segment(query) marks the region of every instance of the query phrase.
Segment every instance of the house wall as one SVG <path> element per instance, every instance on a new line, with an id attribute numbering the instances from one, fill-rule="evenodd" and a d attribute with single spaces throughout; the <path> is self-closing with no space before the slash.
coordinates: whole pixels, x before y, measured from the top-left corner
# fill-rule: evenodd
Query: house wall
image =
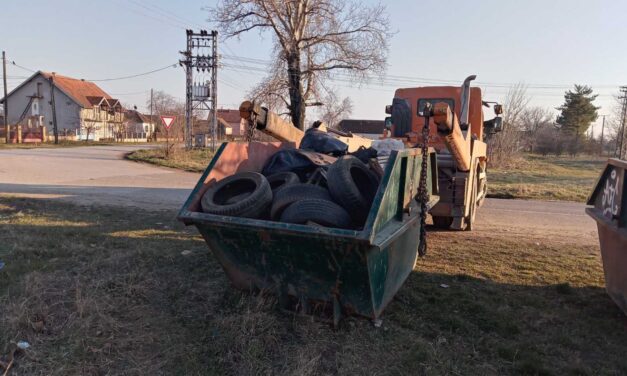
<path id="1" fill-rule="evenodd" d="M 38 75 L 30 81 L 9 95 L 7 101 L 9 109 L 8 119 L 10 124 L 15 124 L 19 119 L 24 111 L 30 100 L 29 96 L 37 94 L 37 83 L 41 83 L 40 93 L 43 98 L 38 100 L 39 114 L 43 116 L 43 125 L 45 125 L 49 134 L 53 134 L 52 111 L 49 81 L 42 76 Z M 79 114 L 81 107 L 77 105 L 74 101 L 57 88 L 54 93 L 55 98 L 57 122 L 59 133 L 63 135 L 63 130 L 66 129 L 70 132 L 74 132 L 79 128 L 80 124 Z M 30 116 L 33 110 L 29 108 L 26 116 Z"/>
<path id="2" fill-rule="evenodd" d="M 80 110 L 81 126 L 77 136 L 82 140 L 86 140 L 89 136 L 89 140 L 93 140 L 97 141 L 104 138 L 109 139 L 116 139 L 116 132 L 120 129 L 124 119 L 122 112 L 116 112 L 112 115 L 105 110 L 97 106 L 90 108 L 85 108 Z"/>

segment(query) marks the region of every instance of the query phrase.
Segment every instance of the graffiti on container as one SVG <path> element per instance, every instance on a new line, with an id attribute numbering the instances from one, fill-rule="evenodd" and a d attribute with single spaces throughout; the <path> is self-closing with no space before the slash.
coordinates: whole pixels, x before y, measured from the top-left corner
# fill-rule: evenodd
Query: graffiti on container
<path id="1" fill-rule="evenodd" d="M 603 192 L 602 201 L 603 214 L 611 218 L 612 218 L 618 214 L 618 208 L 617 195 L 619 188 L 619 178 L 616 169 L 612 169 L 609 177 L 606 182 Z"/>

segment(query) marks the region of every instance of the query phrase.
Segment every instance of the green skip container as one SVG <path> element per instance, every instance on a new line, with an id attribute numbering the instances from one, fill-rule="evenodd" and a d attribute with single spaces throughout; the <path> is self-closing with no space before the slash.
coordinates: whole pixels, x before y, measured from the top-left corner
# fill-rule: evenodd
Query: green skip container
<path id="1" fill-rule="evenodd" d="M 216 154 L 179 212 L 178 219 L 187 225 L 195 225 L 236 288 L 276 293 L 284 306 L 298 309 L 306 313 L 327 312 L 336 325 L 342 315 L 356 314 L 373 319 L 378 318 L 412 271 L 416 261 L 420 230 L 420 205 L 416 200 L 422 160 L 420 148 L 392 152 L 385 165 L 382 179 L 364 227 L 361 231 L 292 224 L 264 220 L 214 215 L 201 212 L 200 199 L 211 184 L 235 173 L 249 171 L 260 172 L 268 159 L 281 148 L 294 148 L 292 143 L 266 142 L 224 143 L 218 149 Z M 429 150 L 427 185 L 429 195 L 427 210 L 438 202 L 437 171 L 434 151 Z"/>

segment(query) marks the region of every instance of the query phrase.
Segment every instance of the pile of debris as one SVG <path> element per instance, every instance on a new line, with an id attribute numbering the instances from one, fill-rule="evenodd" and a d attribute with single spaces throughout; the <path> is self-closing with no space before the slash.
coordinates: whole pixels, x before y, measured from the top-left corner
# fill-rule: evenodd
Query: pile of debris
<path id="1" fill-rule="evenodd" d="M 382 175 L 382 170 L 377 160 L 377 151 L 372 148 L 362 148 L 355 152 L 349 154 L 345 144 L 326 134 L 311 128 L 305 135 L 299 149 L 284 149 L 277 152 L 269 159 L 261 172 L 241 172 L 227 177 L 211 185 L 202 197 L 201 204 L 203 212 L 216 215 L 241 217 L 346 229 L 359 229 L 363 227 L 375 197 Z"/>

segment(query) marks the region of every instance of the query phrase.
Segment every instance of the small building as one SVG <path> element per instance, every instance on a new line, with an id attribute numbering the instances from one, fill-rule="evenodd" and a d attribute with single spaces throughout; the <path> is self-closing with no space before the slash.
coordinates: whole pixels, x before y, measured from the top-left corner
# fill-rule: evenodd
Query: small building
<path id="1" fill-rule="evenodd" d="M 122 137 L 126 140 L 147 140 L 152 138 L 155 130 L 156 124 L 150 119 L 150 115 L 145 115 L 136 110 L 124 110 L 124 128 Z"/>
<path id="2" fill-rule="evenodd" d="M 353 134 L 372 139 L 378 139 L 382 136 L 385 125 L 385 120 L 369 120 L 349 119 L 345 119 L 340 121 L 338 125 L 339 130 L 346 132 L 350 132 Z"/>
<path id="3" fill-rule="evenodd" d="M 83 80 L 46 72 L 38 71 L 13 90 L 7 96 L 8 111 L 7 118 L 10 125 L 21 125 L 23 130 L 41 126 L 45 128 L 47 134 L 52 137 L 54 130 L 53 104 L 55 109 L 58 134 L 69 139 L 90 140 L 114 139 L 123 127 L 124 117 L 123 108 L 119 101 L 109 95 L 94 83 Z"/>
<path id="4" fill-rule="evenodd" d="M 217 117 L 218 123 L 216 131 L 217 139 L 222 140 L 228 139 L 229 140 L 243 139 L 246 134 L 246 122 L 241 118 L 239 110 L 227 109 L 217 109 Z M 193 131 L 194 137 L 199 145 L 203 145 L 211 136 L 210 120 L 199 119 L 195 118 L 193 124 Z M 197 141 L 199 140 L 206 140 L 204 141 Z"/>

